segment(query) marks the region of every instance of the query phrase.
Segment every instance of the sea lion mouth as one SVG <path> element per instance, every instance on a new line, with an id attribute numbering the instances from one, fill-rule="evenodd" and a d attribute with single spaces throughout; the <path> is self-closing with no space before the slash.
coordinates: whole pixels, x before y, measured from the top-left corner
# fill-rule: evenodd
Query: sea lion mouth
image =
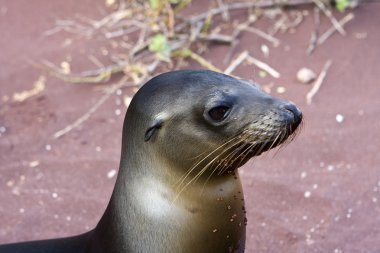
<path id="1" fill-rule="evenodd" d="M 231 173 L 254 157 L 258 157 L 265 152 L 280 146 L 285 145 L 293 140 L 296 136 L 298 132 L 298 124 L 295 128 L 287 127 L 278 128 L 281 130 L 275 131 L 265 132 L 265 135 L 262 130 L 260 131 L 255 131 L 251 129 L 245 131 L 238 137 L 241 141 L 234 145 L 228 148 L 228 154 L 221 159 L 216 162 L 220 163 L 216 166 L 223 168 L 217 173 L 220 174 Z"/>

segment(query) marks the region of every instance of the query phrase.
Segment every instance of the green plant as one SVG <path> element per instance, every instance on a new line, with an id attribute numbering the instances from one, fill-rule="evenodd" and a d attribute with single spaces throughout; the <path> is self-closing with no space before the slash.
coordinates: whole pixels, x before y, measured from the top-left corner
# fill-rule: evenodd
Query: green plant
<path id="1" fill-rule="evenodd" d="M 170 59 L 171 49 L 169 43 L 168 45 L 168 40 L 166 36 L 160 33 L 157 33 L 152 39 L 149 45 L 149 50 L 156 53 L 160 60 L 168 61 L 169 63 Z"/>
<path id="2" fill-rule="evenodd" d="M 340 11 L 342 11 L 347 10 L 345 9 L 349 7 L 349 0 L 336 0 L 336 5 L 335 3 L 336 8 Z"/>

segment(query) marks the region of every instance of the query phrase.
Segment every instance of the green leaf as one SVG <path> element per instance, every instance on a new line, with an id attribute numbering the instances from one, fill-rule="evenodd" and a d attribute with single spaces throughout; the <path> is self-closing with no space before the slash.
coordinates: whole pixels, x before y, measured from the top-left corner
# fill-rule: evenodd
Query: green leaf
<path id="1" fill-rule="evenodd" d="M 187 57 L 191 56 L 192 52 L 190 49 L 186 48 L 184 49 L 183 49 L 181 53 L 183 57 Z"/>
<path id="2" fill-rule="evenodd" d="M 170 61 L 170 59 L 171 49 L 167 39 L 163 34 L 156 34 L 152 39 L 149 45 L 149 49 L 151 52 L 155 52 L 161 60 Z"/>
<path id="3" fill-rule="evenodd" d="M 161 5 L 161 0 L 149 0 L 151 8 L 155 10 L 159 9 Z"/>
<path id="4" fill-rule="evenodd" d="M 349 5 L 349 0 L 336 0 L 336 8 L 340 11 L 344 11 Z"/>
<path id="5" fill-rule="evenodd" d="M 167 38 L 162 34 L 156 34 L 152 39 L 149 45 L 149 50 L 153 52 L 158 52 L 156 53 L 163 51 L 167 45 Z"/>

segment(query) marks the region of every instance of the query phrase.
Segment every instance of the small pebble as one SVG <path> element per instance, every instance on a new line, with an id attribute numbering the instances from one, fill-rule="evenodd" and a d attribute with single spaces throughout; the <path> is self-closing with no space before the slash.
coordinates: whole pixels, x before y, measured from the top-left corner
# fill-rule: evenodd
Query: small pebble
<path id="1" fill-rule="evenodd" d="M 101 51 L 102 55 L 107 56 L 109 53 L 107 49 L 103 47 L 102 49 L 101 47 Z"/>
<path id="2" fill-rule="evenodd" d="M 33 168 L 38 166 L 40 163 L 38 160 L 34 160 L 36 161 L 33 161 L 29 163 L 29 167 Z"/>
<path id="3" fill-rule="evenodd" d="M 262 70 L 261 69 L 258 73 L 261 78 L 264 78 L 268 76 L 267 72 Z"/>
<path id="4" fill-rule="evenodd" d="M 50 146 L 52 145 L 47 144 L 45 147 L 46 150 L 49 151 L 50 151 L 52 147 Z"/>
<path id="5" fill-rule="evenodd" d="M 368 35 L 367 34 L 366 32 L 361 32 L 363 33 L 355 33 L 355 38 L 358 39 L 366 39 Z"/>
<path id="6" fill-rule="evenodd" d="M 114 170 L 110 170 L 107 174 L 107 177 L 110 179 L 114 177 L 116 174 L 117 173 L 116 170 L 112 169 Z"/>
<path id="7" fill-rule="evenodd" d="M 269 49 L 267 45 L 263 44 L 261 46 L 261 50 L 265 58 L 267 58 L 269 55 Z"/>
<path id="8" fill-rule="evenodd" d="M 336 120 L 338 123 L 342 123 L 344 119 L 344 116 L 340 114 L 337 114 L 336 116 Z"/>
<path id="9" fill-rule="evenodd" d="M 116 109 L 115 111 L 115 115 L 118 116 L 121 114 L 121 110 L 120 109 Z"/>
<path id="10" fill-rule="evenodd" d="M 327 168 L 327 170 L 331 172 L 332 171 L 334 171 L 335 167 L 332 165 L 328 165 Z"/>
<path id="11" fill-rule="evenodd" d="M 20 213 L 24 213 L 25 211 L 25 209 L 24 208 L 20 208 L 19 211 Z"/>
<path id="12" fill-rule="evenodd" d="M 71 70 L 70 64 L 66 61 L 62 61 L 64 62 L 61 62 L 60 67 L 61 67 L 61 71 L 65 74 L 70 74 Z"/>
<path id="13" fill-rule="evenodd" d="M 302 172 L 301 175 L 302 180 L 304 178 L 306 178 L 307 174 L 306 172 Z"/>
<path id="14" fill-rule="evenodd" d="M 59 195 L 55 192 L 53 192 L 52 195 L 53 198 L 57 198 L 58 196 Z"/>
<path id="15" fill-rule="evenodd" d="M 4 126 L 0 126 L 0 133 L 2 134 L 6 132 L 6 128 Z"/>
<path id="16" fill-rule="evenodd" d="M 315 80 L 317 76 L 316 75 L 313 71 L 307 68 L 301 68 L 297 73 L 297 80 L 300 82 L 304 84 L 308 84 Z"/>
<path id="17" fill-rule="evenodd" d="M 96 149 L 97 152 L 101 152 L 101 150 L 102 150 L 100 146 L 97 146 Z"/>
<path id="18" fill-rule="evenodd" d="M 310 191 L 306 191 L 304 194 L 305 199 L 306 198 L 310 198 L 311 194 L 311 192 Z"/>
<path id="19" fill-rule="evenodd" d="M 277 87 L 276 91 L 278 92 L 276 93 L 282 94 L 286 92 L 286 88 L 282 86 L 278 87 Z"/>

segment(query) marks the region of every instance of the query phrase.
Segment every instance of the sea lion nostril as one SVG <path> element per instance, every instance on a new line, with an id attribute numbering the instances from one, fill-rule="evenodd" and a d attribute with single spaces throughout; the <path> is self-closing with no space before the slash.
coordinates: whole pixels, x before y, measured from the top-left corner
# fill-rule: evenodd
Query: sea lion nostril
<path id="1" fill-rule="evenodd" d="M 299 124 L 301 122 L 302 118 L 302 113 L 295 105 L 291 103 L 288 103 L 283 105 L 282 104 L 281 108 L 292 114 L 294 118 L 294 122 L 295 124 Z"/>

